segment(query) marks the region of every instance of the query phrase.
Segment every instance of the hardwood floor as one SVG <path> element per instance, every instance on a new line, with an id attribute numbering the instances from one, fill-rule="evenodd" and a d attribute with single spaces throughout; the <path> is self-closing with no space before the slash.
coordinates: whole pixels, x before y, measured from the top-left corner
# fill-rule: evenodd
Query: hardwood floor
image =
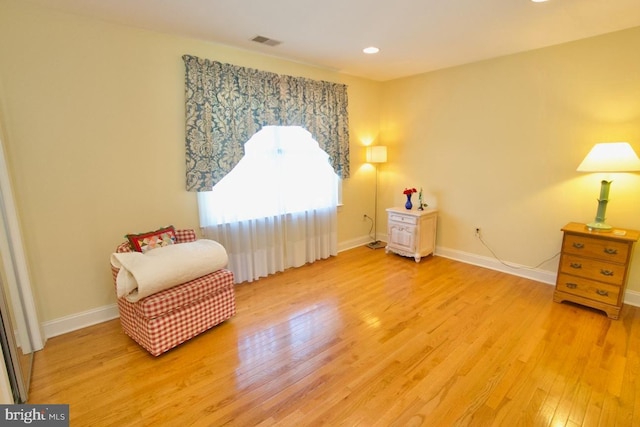
<path id="1" fill-rule="evenodd" d="M 118 319 L 51 339 L 36 356 L 29 403 L 69 403 L 71 426 L 259 426 L 598 426 L 640 426 L 640 309 L 624 305 L 620 320 L 610 320 L 600 312 L 574 305 L 553 303 L 553 286 L 437 257 L 428 257 L 419 262 L 363 247 L 344 252 L 339 256 L 236 287 L 238 311 L 236 317 L 155 359 L 122 333 Z"/>

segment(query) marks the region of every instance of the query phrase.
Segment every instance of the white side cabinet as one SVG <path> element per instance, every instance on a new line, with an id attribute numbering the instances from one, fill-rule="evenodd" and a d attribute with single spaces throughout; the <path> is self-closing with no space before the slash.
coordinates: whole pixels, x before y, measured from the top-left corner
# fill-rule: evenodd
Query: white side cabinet
<path id="1" fill-rule="evenodd" d="M 413 257 L 417 263 L 425 256 L 434 253 L 435 247 L 437 216 L 437 209 L 426 209 L 421 211 L 416 209 L 408 210 L 403 207 L 386 208 L 388 215 L 388 229 L 387 227 L 388 240 L 386 248 L 386 253 L 393 252 L 403 256 Z"/>

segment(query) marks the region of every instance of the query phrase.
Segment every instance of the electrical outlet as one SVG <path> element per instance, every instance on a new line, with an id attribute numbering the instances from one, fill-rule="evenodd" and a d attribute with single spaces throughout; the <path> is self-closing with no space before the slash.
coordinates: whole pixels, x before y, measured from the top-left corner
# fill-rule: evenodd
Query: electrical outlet
<path id="1" fill-rule="evenodd" d="M 481 234 L 480 236 L 481 229 L 478 227 L 476 227 L 475 230 L 475 237 L 480 238 Z"/>

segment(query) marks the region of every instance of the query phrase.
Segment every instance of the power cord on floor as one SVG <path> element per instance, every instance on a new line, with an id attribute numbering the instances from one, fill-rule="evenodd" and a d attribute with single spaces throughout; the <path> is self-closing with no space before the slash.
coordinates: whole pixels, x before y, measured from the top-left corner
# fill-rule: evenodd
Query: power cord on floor
<path id="1" fill-rule="evenodd" d="M 364 213 L 364 218 L 370 220 L 371 222 L 371 226 L 368 234 L 371 240 L 375 240 L 375 236 L 372 235 L 373 228 L 374 226 L 374 222 L 372 218 L 365 214 Z"/>
<path id="2" fill-rule="evenodd" d="M 521 270 L 534 270 L 557 257 L 561 254 L 558 252 L 552 256 L 544 260 L 535 266 L 534 267 L 524 266 L 520 266 L 512 265 L 504 261 L 500 258 L 497 255 L 491 248 L 483 239 L 481 235 L 477 234 L 476 237 L 491 253 L 495 259 L 505 266 L 509 268 Z"/>

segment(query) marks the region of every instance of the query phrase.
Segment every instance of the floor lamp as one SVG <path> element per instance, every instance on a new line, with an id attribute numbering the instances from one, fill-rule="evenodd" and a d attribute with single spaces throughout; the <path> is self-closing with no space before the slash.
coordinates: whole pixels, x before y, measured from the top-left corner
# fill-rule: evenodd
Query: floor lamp
<path id="1" fill-rule="evenodd" d="M 385 244 L 377 239 L 377 213 L 378 205 L 377 201 L 378 197 L 378 163 L 385 163 L 387 160 L 387 146 L 368 146 L 366 150 L 366 159 L 368 163 L 374 164 L 376 170 L 375 185 L 375 205 L 373 226 L 374 230 L 374 241 L 366 245 L 370 248 L 373 249 L 385 248 Z"/>
<path id="2" fill-rule="evenodd" d="M 611 142 L 609 143 L 599 143 L 595 145 L 578 167 L 576 171 L 585 172 L 631 172 L 640 170 L 640 160 L 630 145 L 625 142 Z M 587 228 L 592 231 L 611 231 L 613 227 L 605 222 L 611 180 L 602 180 L 600 194 L 598 200 L 598 207 L 595 220 L 587 225 Z"/>

